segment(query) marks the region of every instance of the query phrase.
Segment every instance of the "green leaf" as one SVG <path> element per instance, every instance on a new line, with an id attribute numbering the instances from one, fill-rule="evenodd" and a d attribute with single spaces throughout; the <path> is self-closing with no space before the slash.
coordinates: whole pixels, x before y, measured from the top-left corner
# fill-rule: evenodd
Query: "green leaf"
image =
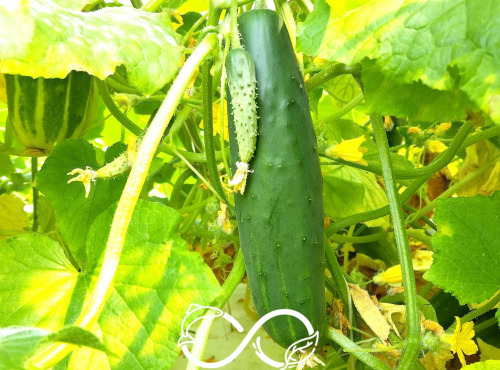
<path id="1" fill-rule="evenodd" d="M 54 331 L 60 329 L 63 325 L 68 305 L 79 276 L 78 272 L 67 259 L 61 246 L 53 240 L 41 234 L 24 234 L 0 241 L 0 284 L 1 288 L 0 293 L 0 327 L 16 325 L 25 326 L 33 326 Z"/>
<path id="2" fill-rule="evenodd" d="M 23 363 L 35 350 L 39 344 L 50 332 L 41 329 L 22 327 L 13 327 L 9 328 L 0 328 L 0 370 L 19 370 L 24 369 Z"/>
<path id="3" fill-rule="evenodd" d="M 24 2 L 17 6 L 10 5 L 10 0 L 0 0 L 0 48 L 2 52 L 0 59 L 0 72 L 4 73 L 28 75 L 33 77 L 64 78 L 71 70 L 83 70 L 103 80 L 114 72 L 116 67 L 123 64 L 126 68 L 128 81 L 146 95 L 154 93 L 172 79 L 181 63 L 182 49 L 178 44 L 178 37 L 172 28 L 168 12 L 154 13 L 137 10 L 131 7 L 113 7 L 85 13 L 60 7 L 50 0 L 35 0 Z"/>
<path id="4" fill-rule="evenodd" d="M 481 355 L 480 354 L 481 358 L 482 361 L 491 360 L 500 360 L 500 349 L 485 342 L 479 338 L 477 340 Z"/>
<path id="5" fill-rule="evenodd" d="M 462 94 L 468 96 L 466 107 L 441 107 L 459 118 L 467 108 L 478 107 L 490 116 L 495 123 L 500 124 L 500 109 L 498 104 L 500 92 L 500 50 L 497 42 L 500 26 L 497 21 L 500 14 L 500 2 L 493 0 L 478 1 L 462 0 L 422 1 L 402 0 L 374 0 L 341 17 L 332 9 L 328 21 L 314 22 L 320 16 L 314 11 L 299 28 L 297 44 L 298 50 L 323 59 L 351 64 L 368 59 L 374 62 L 376 72 L 381 74 L 388 84 L 396 86 L 398 91 L 408 90 L 408 96 L 414 90 L 423 97 L 422 85 L 427 87 L 429 93 L 447 92 L 464 100 Z M 408 115 L 413 114 L 409 106 L 406 111 L 384 94 L 390 88 L 386 87 L 380 91 L 366 90 L 367 103 L 371 101 L 371 109 L 377 109 L 376 104 L 385 104 L 386 113 L 398 116 L 396 109 Z M 429 120 L 443 119 L 440 110 L 433 107 L 425 118 Z M 368 71 L 363 71 L 363 80 L 374 82 L 378 80 Z M 329 7 L 321 0 L 316 1 L 317 8 Z"/>
<path id="6" fill-rule="evenodd" d="M 323 178 L 324 208 L 326 214 L 333 218 L 341 218 L 353 215 L 359 213 L 376 209 L 381 207 L 387 204 L 387 199 L 383 190 L 378 184 L 375 175 L 364 171 L 346 166 L 335 166 L 324 166 L 323 169 L 324 174 Z M 388 225 L 388 216 L 367 222 L 365 223 L 371 227 Z"/>
<path id="7" fill-rule="evenodd" d="M 452 198 L 438 201 L 434 219 L 438 227 L 438 231 L 433 238 L 432 242 L 435 252 L 433 256 L 434 261 L 429 271 L 423 277 L 456 297 L 461 304 L 470 303 L 479 303 L 492 297 L 500 285 L 500 271 L 498 267 L 500 263 L 500 250 L 498 246 L 498 232 L 500 225 L 500 192 L 496 192 L 491 197 L 477 196 L 470 198 Z"/>
<path id="8" fill-rule="evenodd" d="M 126 177 L 122 176 L 112 179 L 99 179 L 93 184 L 88 198 L 85 198 L 84 186 L 79 182 L 66 183 L 72 177 L 67 174 L 76 168 L 84 169 L 88 166 L 96 170 L 101 167 L 96 161 L 96 153 L 92 145 L 83 139 L 77 140 L 65 140 L 58 143 L 51 154 L 44 163 L 36 178 L 36 184 L 39 190 L 51 201 L 60 231 L 68 245 L 69 250 L 79 266 L 84 266 L 86 259 L 85 245 L 89 229 L 96 216 L 102 212 L 119 199 L 126 181 Z M 125 149 L 124 144 L 118 144 L 118 147 L 112 146 L 108 151 L 106 162 L 109 162 Z"/>

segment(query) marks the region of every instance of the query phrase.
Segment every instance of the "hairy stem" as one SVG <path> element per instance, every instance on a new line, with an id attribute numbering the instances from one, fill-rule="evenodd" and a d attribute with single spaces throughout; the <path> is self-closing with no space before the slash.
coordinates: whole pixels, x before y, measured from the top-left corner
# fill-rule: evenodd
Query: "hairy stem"
<path id="1" fill-rule="evenodd" d="M 398 368 L 403 369 L 408 369 L 412 368 L 416 360 L 420 345 L 420 326 L 415 277 L 413 267 L 410 249 L 406 232 L 403 213 L 396 183 L 393 172 L 386 132 L 382 118 L 379 114 L 373 114 L 371 120 L 374 134 L 377 145 L 382 166 L 382 173 L 385 185 L 391 215 L 393 222 L 395 239 L 402 272 L 405 299 L 407 316 L 407 334 L 401 358 L 398 364 Z"/>
<path id="2" fill-rule="evenodd" d="M 349 352 L 354 356 L 367 365 L 376 370 L 388 370 L 391 368 L 380 360 L 369 353 L 364 351 L 364 349 L 360 347 L 355 343 L 350 340 L 346 337 L 339 331 L 333 328 L 329 327 L 323 331 L 324 336 L 333 341 Z"/>

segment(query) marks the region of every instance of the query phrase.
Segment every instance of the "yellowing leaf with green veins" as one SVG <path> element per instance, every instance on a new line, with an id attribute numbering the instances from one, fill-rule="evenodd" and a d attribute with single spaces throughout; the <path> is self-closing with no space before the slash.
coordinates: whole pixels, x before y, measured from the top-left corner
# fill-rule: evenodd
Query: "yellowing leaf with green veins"
<path id="1" fill-rule="evenodd" d="M 2 53 L 0 57 L 0 73 L 21 74 L 33 77 L 63 78 L 72 70 L 85 71 L 103 80 L 114 72 L 117 66 L 122 65 L 126 67 L 128 81 L 146 95 L 152 94 L 166 84 L 174 77 L 181 62 L 183 49 L 178 42 L 179 36 L 174 32 L 168 13 L 152 13 L 135 9 L 131 7 L 113 7 L 85 13 L 61 7 L 52 1 L 31 0 L 23 1 L 17 6 L 9 5 L 10 0 L 0 0 L 0 49 Z"/>
<path id="2" fill-rule="evenodd" d="M 131 221 L 110 296 L 93 331 L 113 355 L 104 356 L 96 351 L 82 350 L 76 351 L 77 360 L 70 359 L 70 364 L 85 366 L 90 369 L 125 368 L 139 367 L 144 368 L 169 368 L 180 352 L 176 346 L 181 331 L 181 323 L 190 304 L 208 305 L 220 292 L 220 286 L 209 267 L 204 263 L 199 254 L 190 251 L 186 242 L 178 236 L 177 231 L 182 216 L 174 210 L 159 204 L 139 201 Z M 6 303 L 0 306 L 0 326 L 22 325 L 54 330 L 60 329 L 68 322 L 74 322 L 80 311 L 85 298 L 92 289 L 98 274 L 115 209 L 113 205 L 95 219 L 87 237 L 85 262 L 79 273 L 67 259 L 61 246 L 56 242 L 40 234 L 23 235 L 0 242 L 0 287 L 0 301 Z"/>
<path id="3" fill-rule="evenodd" d="M 18 234 L 26 229 L 28 224 L 28 217 L 23 208 L 24 206 L 24 202 L 16 196 L 12 194 L 2 194 L 0 197 L 0 240 L 7 238 L 8 236 L 12 236 Z"/>
<path id="4" fill-rule="evenodd" d="M 493 0 L 478 1 L 462 0 L 423 1 L 417 0 L 378 0 L 370 1 L 347 13 L 336 8 L 336 3 L 317 0 L 313 11 L 303 23 L 299 24 L 297 35 L 297 50 L 321 59 L 349 64 L 362 62 L 365 89 L 366 111 L 432 121 L 441 119 L 446 121 L 466 118 L 467 111 L 479 108 L 500 125 L 500 52 L 496 42 L 500 28 L 497 20 L 500 13 L 500 2 Z"/>

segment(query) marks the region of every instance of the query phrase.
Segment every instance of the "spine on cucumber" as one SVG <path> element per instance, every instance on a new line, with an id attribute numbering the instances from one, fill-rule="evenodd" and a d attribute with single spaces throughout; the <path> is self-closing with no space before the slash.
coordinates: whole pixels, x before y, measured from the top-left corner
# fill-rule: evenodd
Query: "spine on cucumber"
<path id="1" fill-rule="evenodd" d="M 66 138 L 77 138 L 83 135 L 95 116 L 98 94 L 93 77 L 85 72 L 73 71 L 66 78 L 60 79 L 33 78 L 19 75 L 5 75 L 9 116 L 13 131 L 17 139 L 34 155 L 44 155 L 50 152 L 56 142 Z"/>
<path id="2" fill-rule="evenodd" d="M 259 317 L 276 309 L 287 308 L 295 310 L 305 315 L 316 330 L 321 331 L 325 315 L 322 179 L 306 89 L 286 27 L 278 14 L 270 10 L 259 9 L 246 12 L 239 19 L 239 29 L 244 47 L 254 60 L 259 93 L 257 97 L 258 133 L 255 154 L 249 165 L 255 171 L 248 179 L 247 188 L 244 194 L 235 194 L 236 213 L 244 258 L 251 291 Z M 294 342 L 309 335 L 301 321 L 291 317 L 275 317 L 264 326 L 274 340 L 285 348 Z M 234 168 L 239 159 L 238 146 L 234 129 L 230 126 L 231 161 Z M 229 113 L 229 125 L 234 125 Z"/>

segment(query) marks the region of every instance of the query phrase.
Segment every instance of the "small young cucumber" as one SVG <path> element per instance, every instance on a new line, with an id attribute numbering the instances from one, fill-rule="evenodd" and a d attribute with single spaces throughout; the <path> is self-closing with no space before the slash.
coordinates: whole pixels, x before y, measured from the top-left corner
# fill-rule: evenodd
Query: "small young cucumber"
<path id="1" fill-rule="evenodd" d="M 321 332 L 325 316 L 325 300 L 324 267 L 322 181 L 315 134 L 312 123 L 304 81 L 284 22 L 275 11 L 259 9 L 246 12 L 239 17 L 239 29 L 244 47 L 254 60 L 258 92 L 257 100 L 258 132 L 255 154 L 249 164 L 255 172 L 248 178 L 247 188 L 244 194 L 235 194 L 235 206 L 241 245 L 250 287 L 257 311 L 261 317 L 272 310 L 287 308 L 300 312 L 308 318 L 315 330 Z M 272 319 L 264 326 L 268 333 L 277 343 L 286 348 L 293 343 L 309 336 L 303 322 L 291 317 L 280 316 Z M 232 168 L 239 160 L 238 142 L 233 127 L 229 127 Z M 230 126 L 232 121 L 229 114 Z"/>
<path id="2" fill-rule="evenodd" d="M 231 108 L 236 136 L 238 144 L 240 161 L 237 165 L 237 172 L 229 184 L 235 186 L 235 190 L 244 193 L 247 173 L 250 172 L 248 164 L 252 158 L 256 147 L 257 133 L 257 119 L 256 88 L 255 69 L 253 60 L 249 53 L 241 48 L 235 48 L 230 51 L 226 58 L 226 71 L 231 103 Z"/>

